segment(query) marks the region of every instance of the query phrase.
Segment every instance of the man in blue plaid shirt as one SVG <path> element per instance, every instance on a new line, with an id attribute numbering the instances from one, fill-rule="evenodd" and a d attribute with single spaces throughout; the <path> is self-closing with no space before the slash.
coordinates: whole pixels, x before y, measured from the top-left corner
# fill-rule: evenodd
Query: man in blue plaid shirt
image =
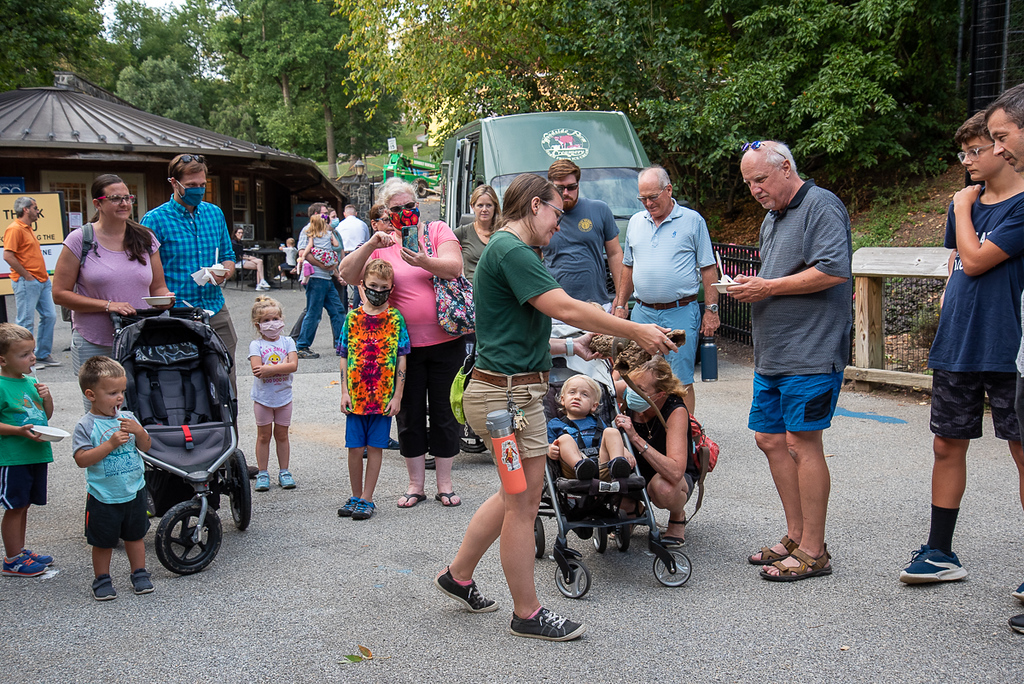
<path id="1" fill-rule="evenodd" d="M 160 243 L 160 254 L 168 287 L 175 293 L 178 300 L 213 312 L 210 322 L 212 327 L 222 339 L 232 359 L 230 375 L 232 387 L 236 390 L 236 375 L 234 365 L 237 337 L 220 285 L 234 274 L 235 258 L 224 214 L 218 205 L 202 201 L 205 195 L 207 172 L 205 158 L 200 155 L 183 154 L 175 157 L 168 166 L 168 180 L 172 188 L 172 199 L 148 212 L 140 222 L 154 232 Z M 216 283 L 196 284 L 191 274 L 199 269 L 211 266 L 217 259 L 227 272 L 222 276 L 214 276 Z"/>

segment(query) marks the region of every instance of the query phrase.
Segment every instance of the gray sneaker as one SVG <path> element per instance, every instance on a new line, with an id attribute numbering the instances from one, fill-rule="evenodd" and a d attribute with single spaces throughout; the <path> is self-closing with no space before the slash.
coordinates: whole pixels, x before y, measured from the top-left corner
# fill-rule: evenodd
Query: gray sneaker
<path id="1" fill-rule="evenodd" d="M 460 602 L 469 610 L 476 613 L 491 612 L 497 610 L 497 604 L 492 600 L 483 598 L 476 586 L 475 581 L 467 586 L 459 585 L 451 575 L 449 568 L 444 573 L 438 576 L 435 580 L 434 584 L 441 592 Z"/>
<path id="2" fill-rule="evenodd" d="M 1010 618 L 1009 622 L 1009 626 L 1015 631 L 1020 633 L 1024 633 L 1024 613 Z"/>
<path id="3" fill-rule="evenodd" d="M 51 367 L 61 366 L 61 363 L 57 360 L 51 355 L 43 359 L 37 359 L 35 365 L 36 368 Z"/>
<path id="4" fill-rule="evenodd" d="M 92 591 L 94 598 L 98 601 L 103 601 L 112 600 L 117 598 L 117 594 L 112 584 L 111 578 L 109 574 L 103 574 L 95 578 L 92 584 Z"/>
<path id="5" fill-rule="evenodd" d="M 145 568 L 141 568 L 131 573 L 130 578 L 133 588 L 135 594 L 146 594 L 154 591 L 154 586 L 151 580 L 151 574 Z"/>
<path id="6" fill-rule="evenodd" d="M 314 352 L 308 348 L 297 349 L 297 357 L 301 359 L 316 359 L 320 357 L 319 353 Z"/>
<path id="7" fill-rule="evenodd" d="M 582 635 L 586 630 L 586 626 L 569 620 L 542 607 L 537 615 L 529 619 L 523 619 L 513 613 L 510 628 L 512 634 L 518 636 L 553 641 L 567 641 L 575 639 Z"/>

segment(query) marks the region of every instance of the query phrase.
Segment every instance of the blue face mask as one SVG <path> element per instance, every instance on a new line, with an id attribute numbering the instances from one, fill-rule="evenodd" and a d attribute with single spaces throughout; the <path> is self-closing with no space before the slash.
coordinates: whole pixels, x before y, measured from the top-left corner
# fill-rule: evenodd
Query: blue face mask
<path id="1" fill-rule="evenodd" d="M 205 188 L 185 188 L 179 184 L 182 190 L 181 199 L 186 206 L 197 207 L 202 201 L 205 195 Z"/>
<path id="2" fill-rule="evenodd" d="M 337 228 L 340 223 L 340 219 L 336 217 L 332 219 L 331 218 L 330 225 L 332 229 Z"/>
<path id="3" fill-rule="evenodd" d="M 631 388 L 627 387 L 624 394 L 624 397 L 627 407 L 636 412 L 642 412 L 650 408 L 649 404 L 637 393 Z"/>

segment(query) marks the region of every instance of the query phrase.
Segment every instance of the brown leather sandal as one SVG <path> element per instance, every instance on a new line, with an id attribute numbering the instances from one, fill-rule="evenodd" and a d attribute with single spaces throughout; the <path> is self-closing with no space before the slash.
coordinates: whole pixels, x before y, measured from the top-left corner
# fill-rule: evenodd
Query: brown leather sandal
<path id="1" fill-rule="evenodd" d="M 832 568 L 830 564 L 831 557 L 827 550 L 827 544 L 825 550 L 818 558 L 811 557 L 798 548 L 793 551 L 790 555 L 800 563 L 795 567 L 789 567 L 781 561 L 777 561 L 772 564 L 779 571 L 778 575 L 769 574 L 765 568 L 760 571 L 761 577 L 769 581 L 782 582 L 788 582 L 832 574 Z"/>
<path id="2" fill-rule="evenodd" d="M 770 565 L 775 562 L 781 560 L 789 555 L 798 548 L 798 544 L 785 535 L 780 542 L 786 549 L 786 553 L 782 554 L 776 552 L 770 547 L 763 547 L 760 551 L 761 559 L 755 559 L 753 555 L 748 557 L 748 563 L 760 566 Z"/>

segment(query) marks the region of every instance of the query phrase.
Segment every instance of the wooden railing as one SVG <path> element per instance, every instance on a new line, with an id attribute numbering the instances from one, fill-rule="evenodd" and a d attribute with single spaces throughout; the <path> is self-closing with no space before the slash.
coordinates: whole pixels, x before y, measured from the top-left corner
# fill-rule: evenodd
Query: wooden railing
<path id="1" fill-rule="evenodd" d="M 948 261 L 950 250 L 943 248 L 861 248 L 854 253 L 852 271 L 855 278 L 854 365 L 846 368 L 844 378 L 854 380 L 856 389 L 869 389 L 874 382 L 931 389 L 932 377 L 926 374 L 884 370 L 885 344 L 883 318 L 883 282 L 886 277 L 946 278 L 948 274 Z"/>

